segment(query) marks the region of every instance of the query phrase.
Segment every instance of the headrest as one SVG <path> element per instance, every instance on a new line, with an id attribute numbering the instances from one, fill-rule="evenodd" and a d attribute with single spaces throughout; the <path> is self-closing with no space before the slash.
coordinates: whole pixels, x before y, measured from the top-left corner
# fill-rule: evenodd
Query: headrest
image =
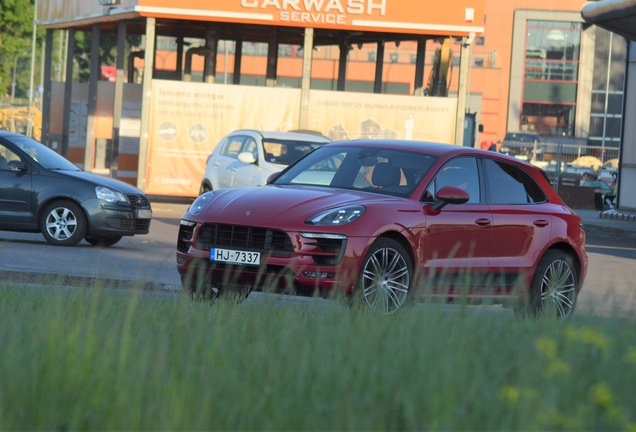
<path id="1" fill-rule="evenodd" d="M 401 176 L 401 172 L 400 168 L 394 166 L 388 163 L 378 163 L 374 168 L 372 176 L 372 181 L 375 186 L 384 187 L 391 187 L 400 185 Z"/>

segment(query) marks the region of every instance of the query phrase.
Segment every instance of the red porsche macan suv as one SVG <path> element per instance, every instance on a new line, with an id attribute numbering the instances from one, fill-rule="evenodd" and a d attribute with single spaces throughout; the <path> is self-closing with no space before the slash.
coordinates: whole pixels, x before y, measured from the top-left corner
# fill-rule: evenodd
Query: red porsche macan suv
<path id="1" fill-rule="evenodd" d="M 182 217 L 177 246 L 177 267 L 186 291 L 210 296 L 221 295 L 228 290 L 266 290 L 304 295 L 343 293 L 356 302 L 390 313 L 419 298 L 434 297 L 452 301 L 500 303 L 530 314 L 545 313 L 565 320 L 571 315 L 588 266 L 581 218 L 564 204 L 539 168 L 505 155 L 465 147 L 409 141 L 363 140 L 328 143 L 269 179 L 267 186 L 212 191 L 198 197 Z"/>

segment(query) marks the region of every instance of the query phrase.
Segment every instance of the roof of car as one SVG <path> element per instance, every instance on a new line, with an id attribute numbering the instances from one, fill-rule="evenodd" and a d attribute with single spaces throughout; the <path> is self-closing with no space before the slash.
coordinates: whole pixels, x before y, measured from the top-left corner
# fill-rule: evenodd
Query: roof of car
<path id="1" fill-rule="evenodd" d="M 389 148 L 393 148 L 406 151 L 425 152 L 433 156 L 440 156 L 444 155 L 451 156 L 469 155 L 495 157 L 503 160 L 514 161 L 514 163 L 528 165 L 528 163 L 518 159 L 501 153 L 469 147 L 440 143 L 419 141 L 401 140 L 366 139 L 364 140 L 347 140 L 339 141 L 328 144 L 330 146 L 363 146 Z"/>
<path id="2" fill-rule="evenodd" d="M 4 130 L 3 130 L 0 129 L 0 136 L 24 136 L 18 133 Z"/>
<path id="3" fill-rule="evenodd" d="M 329 138 L 321 134 L 312 132 L 285 132 L 263 131 L 247 129 L 233 131 L 232 134 L 249 133 L 253 133 L 261 135 L 265 139 L 290 140 L 314 142 L 321 142 L 328 143 L 332 141 Z"/>

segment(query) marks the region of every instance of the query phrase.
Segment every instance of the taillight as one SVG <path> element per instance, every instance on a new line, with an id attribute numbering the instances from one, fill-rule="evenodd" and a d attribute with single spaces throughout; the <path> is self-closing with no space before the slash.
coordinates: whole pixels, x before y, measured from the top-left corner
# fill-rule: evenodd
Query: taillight
<path id="1" fill-rule="evenodd" d="M 207 157 L 206 162 L 206 166 L 207 164 L 209 161 L 209 160 L 212 156 L 212 154 L 211 154 Z"/>

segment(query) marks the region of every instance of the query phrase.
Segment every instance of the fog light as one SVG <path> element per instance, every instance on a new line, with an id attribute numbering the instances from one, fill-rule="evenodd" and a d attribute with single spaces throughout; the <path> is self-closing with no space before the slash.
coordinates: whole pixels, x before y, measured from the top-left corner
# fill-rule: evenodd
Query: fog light
<path id="1" fill-rule="evenodd" d="M 331 272 L 322 272 L 308 271 L 304 271 L 303 274 L 305 277 L 315 279 L 327 279 L 335 277 L 335 273 Z"/>
<path id="2" fill-rule="evenodd" d="M 181 257 L 177 257 L 177 264 L 180 265 L 184 265 L 186 261 L 186 259 Z"/>

